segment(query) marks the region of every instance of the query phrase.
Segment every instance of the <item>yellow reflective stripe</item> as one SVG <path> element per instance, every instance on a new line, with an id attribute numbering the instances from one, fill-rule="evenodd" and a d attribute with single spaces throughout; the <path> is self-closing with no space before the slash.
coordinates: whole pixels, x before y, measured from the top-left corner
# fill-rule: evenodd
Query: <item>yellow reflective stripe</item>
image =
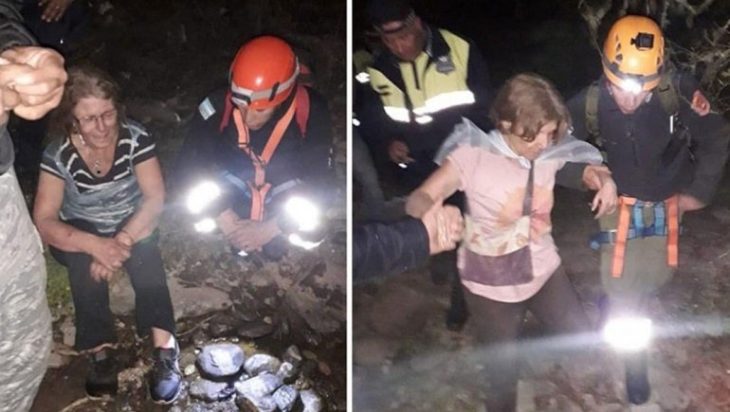
<path id="1" fill-rule="evenodd" d="M 455 106 L 471 104 L 475 103 L 475 95 L 469 90 L 463 90 L 459 91 L 455 91 L 441 94 L 437 96 L 430 98 L 426 101 L 426 107 L 429 113 L 435 113 Z"/>
<path id="2" fill-rule="evenodd" d="M 368 83 L 370 80 L 370 75 L 365 71 L 358 73 L 355 77 L 356 80 L 360 83 L 365 84 L 363 83 Z"/>
<path id="3" fill-rule="evenodd" d="M 417 88 L 411 63 L 402 63 L 400 69 L 406 90 L 402 90 L 381 72 L 373 67 L 368 68 L 371 87 L 379 94 L 386 113 L 391 119 L 401 122 L 409 122 L 413 120 L 421 124 L 429 123 L 433 120 L 430 115 L 434 115 L 442 110 L 475 103 L 475 96 L 469 89 L 466 81 L 469 51 L 469 43 L 445 30 L 439 30 L 451 49 L 450 58 L 455 70 L 446 73 L 438 72 L 436 63 L 431 64 L 426 71 L 425 66 L 428 61 L 428 57 L 424 52 L 416 59 L 417 73 L 422 73 L 418 82 Z M 406 106 L 406 91 L 413 107 L 411 117 Z"/>
<path id="4" fill-rule="evenodd" d="M 409 122 L 410 120 L 409 112 L 406 108 L 389 106 L 385 106 L 384 109 L 386 113 L 391 119 L 402 122 Z"/>
<path id="5" fill-rule="evenodd" d="M 423 115 L 425 116 L 419 116 L 415 118 L 416 122 L 420 124 L 427 124 L 433 121 L 433 117 L 432 117 L 428 115 Z"/>

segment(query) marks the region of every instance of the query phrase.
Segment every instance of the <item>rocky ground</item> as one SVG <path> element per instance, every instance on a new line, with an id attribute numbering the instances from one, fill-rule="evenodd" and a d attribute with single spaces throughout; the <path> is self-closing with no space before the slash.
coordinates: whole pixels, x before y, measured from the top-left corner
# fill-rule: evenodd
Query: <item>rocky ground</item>
<path id="1" fill-rule="evenodd" d="M 185 392 L 172 408 L 154 405 L 148 398 L 145 376 L 150 366 L 149 344 L 134 335 L 133 293 L 125 275 L 116 276 L 110 288 L 119 333 L 120 393 L 114 400 L 92 401 L 84 396 L 85 360 L 72 350 L 74 336 L 73 313 L 64 271 L 49 258 L 49 297 L 54 317 L 54 347 L 51 364 L 32 410 L 36 412 L 73 411 L 199 411 L 258 410 L 243 402 L 246 387 L 237 393 L 238 406 L 228 392 L 218 397 L 222 402 L 212 402 L 212 390 L 202 378 L 198 356 L 212 343 L 226 343 L 239 347 L 246 357 L 273 355 L 280 362 L 293 346 L 302 356 L 295 370 L 280 381 L 300 394 L 292 407 L 300 411 L 305 404 L 317 411 L 314 396 L 324 410 L 346 410 L 346 354 L 345 139 L 345 3 L 273 1 L 269 2 L 240 2 L 225 0 L 180 3 L 170 0 L 151 2 L 134 0 L 93 2 L 93 25 L 86 39 L 68 59 L 69 63 L 87 60 L 106 69 L 121 83 L 129 115 L 145 124 L 156 137 L 164 174 L 170 178 L 176 154 L 197 104 L 207 92 L 225 82 L 228 64 L 240 44 L 255 33 L 276 33 L 293 41 L 300 57 L 312 68 L 314 85 L 328 97 L 333 118 L 336 174 L 338 178 L 337 199 L 327 212 L 330 230 L 324 244 L 311 253 L 292 249 L 281 262 L 271 262 L 256 253 L 245 259 L 232 254 L 222 239 L 214 235 L 202 238 L 188 227 L 186 219 L 174 202 L 178 189 L 167 179 L 169 205 L 160 222 L 161 246 L 166 266 L 182 350 L 181 366 L 186 372 Z M 280 391 L 279 398 L 292 397 L 294 392 L 288 389 Z M 238 380 L 258 378 L 247 370 Z M 279 371 L 269 364 L 273 376 Z"/>
<path id="2" fill-rule="evenodd" d="M 571 350 L 551 350 L 562 347 L 545 338 L 537 322 L 528 317 L 525 333 L 536 340 L 525 346 L 525 355 L 520 367 L 518 411 L 674 411 L 730 411 L 730 339 L 726 336 L 730 307 L 726 295 L 729 286 L 730 246 L 730 191 L 727 178 L 713 207 L 686 216 L 680 250 L 680 270 L 652 303 L 652 316 L 663 332 L 676 337 L 655 340 L 651 347 L 650 372 L 653 394 L 649 404 L 631 409 L 625 398 L 622 367 L 609 350 L 603 349 L 596 354 Z M 490 352 L 475 343 L 468 323 L 462 333 L 448 332 L 443 323 L 448 300 L 448 287 L 432 285 L 427 272 L 420 270 L 356 287 L 353 298 L 354 367 L 353 371 L 354 407 L 356 411 L 483 411 L 483 401 L 490 394 L 482 374 Z M 554 233 L 566 269 L 591 317 L 597 319 L 596 301 L 601 294 L 597 275 L 598 255 L 587 246 L 587 238 L 595 229 L 583 194 L 559 190 L 554 214 Z"/>

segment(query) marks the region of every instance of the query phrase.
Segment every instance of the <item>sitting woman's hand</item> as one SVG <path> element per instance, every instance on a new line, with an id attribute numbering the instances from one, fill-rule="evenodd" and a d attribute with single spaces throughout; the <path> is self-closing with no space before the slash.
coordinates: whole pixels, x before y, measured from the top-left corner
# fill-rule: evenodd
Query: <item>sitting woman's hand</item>
<path id="1" fill-rule="evenodd" d="M 121 268 L 122 264 L 130 257 L 130 247 L 113 238 L 109 238 L 99 237 L 95 244 L 94 248 L 91 252 L 93 259 L 99 264 L 112 271 Z"/>
<path id="2" fill-rule="evenodd" d="M 95 260 L 93 260 L 90 266 L 90 273 L 93 280 L 97 282 L 106 281 L 110 281 L 115 271 L 106 267 L 100 263 Z"/>

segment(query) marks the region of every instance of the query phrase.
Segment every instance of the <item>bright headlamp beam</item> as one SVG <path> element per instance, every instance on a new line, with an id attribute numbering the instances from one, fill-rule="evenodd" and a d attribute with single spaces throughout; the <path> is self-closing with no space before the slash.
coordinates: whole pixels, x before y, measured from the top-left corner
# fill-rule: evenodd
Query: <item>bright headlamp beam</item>
<path id="1" fill-rule="evenodd" d="M 216 184 L 210 181 L 205 181 L 192 188 L 188 195 L 186 203 L 189 212 L 193 214 L 199 214 L 204 210 L 214 201 L 220 196 L 221 192 L 220 187 Z"/>
<path id="2" fill-rule="evenodd" d="M 320 211 L 314 203 L 304 198 L 295 196 L 289 199 L 285 205 L 285 213 L 298 225 L 298 231 L 307 232 L 313 231 L 319 226 L 320 218 Z"/>
<path id="3" fill-rule="evenodd" d="M 210 233 L 216 229 L 217 225 L 214 219 L 210 218 L 206 218 L 201 220 L 194 224 L 194 227 L 197 232 L 204 233 Z"/>
<path id="4" fill-rule="evenodd" d="M 603 339 L 617 350 L 630 352 L 640 350 L 646 348 L 651 340 L 652 336 L 652 322 L 650 318 L 636 317 L 621 317 L 610 319 L 605 325 L 603 331 Z"/>
<path id="5" fill-rule="evenodd" d="M 290 243 L 294 245 L 302 248 L 306 250 L 311 250 L 315 248 L 320 245 L 322 241 L 315 242 L 306 240 L 302 238 L 299 234 L 295 233 L 289 235 L 288 239 Z"/>
<path id="6" fill-rule="evenodd" d="M 628 78 L 630 79 L 623 79 L 621 82 L 620 87 L 625 91 L 635 94 L 640 94 L 643 88 L 640 82 L 634 79 Z"/>

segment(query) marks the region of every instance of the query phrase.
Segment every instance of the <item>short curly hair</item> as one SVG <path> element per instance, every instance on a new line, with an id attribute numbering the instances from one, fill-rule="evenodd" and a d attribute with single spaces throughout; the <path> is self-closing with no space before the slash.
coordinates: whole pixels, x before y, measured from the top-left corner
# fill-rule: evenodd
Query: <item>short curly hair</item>
<path id="1" fill-rule="evenodd" d="M 505 131 L 520 137 L 524 140 L 529 142 L 533 141 L 543 126 L 552 121 L 556 121 L 558 126 L 555 136 L 556 140 L 562 138 L 567 132 L 571 125 L 571 116 L 560 94 L 551 82 L 537 74 L 529 73 L 521 73 L 510 78 L 499 91 L 490 111 L 490 117 L 497 127 L 501 129 L 501 122 L 507 121 L 511 123 L 510 129 Z"/>

